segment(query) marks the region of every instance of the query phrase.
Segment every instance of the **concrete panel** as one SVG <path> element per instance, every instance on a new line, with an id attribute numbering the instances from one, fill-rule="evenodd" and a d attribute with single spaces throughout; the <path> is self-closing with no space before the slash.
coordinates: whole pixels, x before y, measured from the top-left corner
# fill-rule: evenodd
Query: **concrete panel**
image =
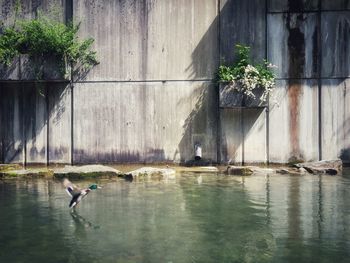
<path id="1" fill-rule="evenodd" d="M 224 164 L 241 164 L 243 155 L 243 144 L 242 146 L 243 138 L 242 115 L 242 109 L 221 109 L 220 112 L 221 129 L 220 140 L 220 155 L 221 159 L 220 162 Z"/>
<path id="2" fill-rule="evenodd" d="M 78 163 L 97 162 L 129 162 L 186 161 L 194 158 L 194 143 L 200 143 L 203 148 L 203 157 L 216 161 L 216 131 L 217 119 L 216 114 L 217 102 L 216 87 L 208 82 L 149 82 L 147 83 L 84 83 L 76 84 L 74 90 L 74 162 Z"/>
<path id="3" fill-rule="evenodd" d="M 268 14 L 268 60 L 279 68 L 276 69 L 277 78 L 308 78 L 317 77 L 318 73 L 318 65 L 317 26 L 317 14 L 313 13 L 301 14 Z"/>
<path id="4" fill-rule="evenodd" d="M 346 77 L 350 76 L 350 49 L 349 45 L 350 35 L 350 11 L 345 11 L 341 12 L 326 12 L 322 13 L 321 21 L 322 35 L 322 78 L 342 77 Z"/>
<path id="5" fill-rule="evenodd" d="M 35 84 L 24 84 L 24 109 L 25 123 L 24 130 L 26 141 L 26 159 L 27 163 L 46 163 L 47 138 L 46 107 L 46 85 L 43 83 L 37 83 Z"/>
<path id="6" fill-rule="evenodd" d="M 64 17 L 65 3 L 67 1 L 57 0 L 20 0 L 19 11 L 16 17 L 16 4 L 17 0 L 0 0 L 0 22 L 1 20 L 0 26 L 2 23 L 6 26 L 11 26 L 16 22 L 21 19 L 28 19 L 36 17 L 38 12 L 42 12 L 50 15 L 51 19 L 52 18 L 58 19 L 63 21 Z"/>
<path id="7" fill-rule="evenodd" d="M 318 1 L 320 0 L 267 0 L 268 2 L 268 11 L 271 12 L 282 12 L 287 11 L 292 12 L 309 11 L 318 10 Z"/>
<path id="8" fill-rule="evenodd" d="M 333 0 L 331 1 L 322 1 L 322 9 L 325 10 L 346 10 L 344 9 L 350 10 L 350 1 L 348 0 Z"/>
<path id="9" fill-rule="evenodd" d="M 19 58 L 15 58 L 12 64 L 8 66 L 0 64 L 0 80 L 19 80 L 20 78 L 19 62 Z"/>
<path id="10" fill-rule="evenodd" d="M 48 134 L 49 132 L 49 163 L 70 163 L 71 159 L 71 89 L 69 85 L 62 83 L 63 84 L 56 83 L 47 84 L 48 94 L 49 108 L 48 106 L 49 129 Z"/>
<path id="11" fill-rule="evenodd" d="M 265 42 L 265 1 L 253 0 L 242 1 L 234 0 L 224 0 L 219 2 L 221 6 L 220 13 L 220 55 L 221 63 L 228 64 L 233 63 L 235 59 L 235 44 L 243 44 L 251 47 L 252 61 L 260 61 L 265 58 L 265 53 L 266 47 Z"/>
<path id="12" fill-rule="evenodd" d="M 277 82 L 277 86 L 270 101 L 269 144 L 270 161 L 275 163 L 292 162 L 296 160 L 304 160 L 306 161 L 318 159 L 318 88 L 316 80 L 284 81 L 281 80 Z"/>
<path id="13" fill-rule="evenodd" d="M 350 80 L 336 79 L 330 80 L 322 80 L 322 121 L 321 119 L 322 126 L 322 159 L 331 159 L 340 158 L 345 162 L 350 162 Z"/>
<path id="14" fill-rule="evenodd" d="M 167 1 L 159 0 L 142 0 L 106 1 L 102 0 L 92 1 L 74 1 L 74 19 L 81 22 L 80 37 L 93 37 L 100 62 L 88 75 L 81 74 L 78 78 L 82 79 L 86 78 L 90 80 L 168 80 L 205 79 L 212 78 L 218 66 L 218 30 L 216 17 L 218 13 L 217 0 L 207 0 L 204 5 L 202 0 L 171 0 Z"/>
<path id="15" fill-rule="evenodd" d="M 66 1 L 58 0 L 21 0 L 20 2 L 18 14 L 16 16 L 16 4 L 17 0 L 0 0 L 0 34 L 2 26 L 12 26 L 20 20 L 35 18 L 39 12 L 41 12 L 49 17 L 63 22 L 65 18 L 65 13 Z M 21 58 L 15 58 L 12 64 L 9 66 L 0 65 L 0 80 L 18 80 L 22 79 L 27 80 L 35 80 L 37 75 L 34 71 L 34 65 L 24 56 Z M 56 65 L 50 61 L 46 61 L 44 67 L 43 72 L 45 76 L 45 79 L 58 79 L 58 73 Z M 51 70 L 45 70 L 48 65 Z M 21 70 L 18 66 L 21 65 Z"/>
<path id="16" fill-rule="evenodd" d="M 0 163 L 4 163 L 3 150 L 3 132 L 4 128 L 3 119 L 3 110 L 2 105 L 3 91 L 1 87 L 0 88 Z"/>
<path id="17" fill-rule="evenodd" d="M 265 109 L 253 109 L 255 108 L 249 109 L 243 109 L 243 117 L 244 145 L 243 154 L 245 163 L 266 163 L 267 159 L 266 150 L 266 114 Z"/>
<path id="18" fill-rule="evenodd" d="M 2 119 L 1 128 L 2 132 L 3 148 L 3 159 L 5 163 L 24 163 L 24 131 L 23 127 L 24 123 L 23 108 L 23 101 L 22 86 L 16 86 L 16 84 L 8 83 L 1 83 L 0 86 L 1 92 L 0 103 Z"/>

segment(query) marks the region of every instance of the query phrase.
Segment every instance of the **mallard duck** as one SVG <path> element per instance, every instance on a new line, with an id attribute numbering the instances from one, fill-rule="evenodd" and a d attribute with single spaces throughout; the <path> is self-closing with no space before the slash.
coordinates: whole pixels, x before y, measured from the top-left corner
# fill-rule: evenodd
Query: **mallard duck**
<path id="1" fill-rule="evenodd" d="M 88 194 L 91 190 L 95 190 L 101 187 L 95 184 L 90 185 L 89 187 L 85 189 L 81 189 L 79 188 L 68 180 L 68 179 L 65 178 L 63 181 L 63 184 L 66 189 L 66 191 L 72 198 L 69 204 L 69 208 L 73 208 Z"/>

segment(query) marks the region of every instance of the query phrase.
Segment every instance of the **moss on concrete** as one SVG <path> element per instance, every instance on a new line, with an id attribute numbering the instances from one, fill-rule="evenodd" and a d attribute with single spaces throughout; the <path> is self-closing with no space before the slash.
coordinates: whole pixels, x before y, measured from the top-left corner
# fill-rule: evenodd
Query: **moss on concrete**
<path id="1" fill-rule="evenodd" d="M 23 178 L 52 178 L 53 176 L 53 171 L 49 169 L 43 168 L 41 169 L 32 169 L 10 170 L 1 171 L 0 174 L 0 178 L 3 179 Z"/>
<path id="2" fill-rule="evenodd" d="M 22 168 L 21 165 L 17 164 L 0 164 L 0 172 L 5 172 L 15 170 L 20 170 Z"/>

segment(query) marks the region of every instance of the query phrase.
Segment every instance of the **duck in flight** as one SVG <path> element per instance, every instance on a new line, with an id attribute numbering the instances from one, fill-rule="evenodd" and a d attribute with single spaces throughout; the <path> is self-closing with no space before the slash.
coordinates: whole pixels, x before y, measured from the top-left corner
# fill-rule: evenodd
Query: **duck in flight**
<path id="1" fill-rule="evenodd" d="M 66 193 L 67 191 L 68 195 L 72 197 L 72 198 L 69 204 L 69 208 L 75 208 L 75 207 L 91 190 L 95 190 L 99 188 L 100 188 L 97 184 L 93 184 L 89 186 L 89 187 L 85 189 L 81 189 L 79 188 L 68 180 L 68 179 L 65 178 L 63 182 L 64 187 L 66 188 Z"/>

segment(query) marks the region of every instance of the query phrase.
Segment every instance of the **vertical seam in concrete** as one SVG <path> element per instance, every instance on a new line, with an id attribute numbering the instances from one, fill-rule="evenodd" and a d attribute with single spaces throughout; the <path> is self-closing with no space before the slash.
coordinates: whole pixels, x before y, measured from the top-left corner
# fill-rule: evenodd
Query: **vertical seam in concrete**
<path id="1" fill-rule="evenodd" d="M 269 150 L 270 145 L 269 138 L 269 106 L 270 98 L 268 95 L 267 100 L 267 107 L 265 108 L 266 122 L 266 163 L 269 164 Z M 265 0 L 265 58 L 267 61 L 268 57 L 268 15 L 268 0 Z"/>
<path id="2" fill-rule="evenodd" d="M 241 131 L 242 147 L 242 160 L 241 162 L 243 166 L 245 162 L 245 153 L 244 155 L 245 149 L 245 144 L 244 127 L 244 108 L 240 108 L 240 114 L 241 124 L 240 122 L 241 126 Z"/>
<path id="3" fill-rule="evenodd" d="M 49 89 L 47 83 L 45 86 L 45 93 L 46 97 L 45 101 L 46 105 L 46 126 L 47 130 L 46 131 L 47 135 L 46 133 L 46 166 L 50 165 L 49 164 L 50 157 L 49 154 L 50 151 L 48 150 L 50 149 L 49 144 Z"/>
<path id="4" fill-rule="evenodd" d="M 70 133 L 71 139 L 71 159 L 70 161 L 72 166 L 74 163 L 74 87 L 72 79 L 70 84 L 71 94 L 71 135 Z"/>
<path id="5" fill-rule="evenodd" d="M 318 51 L 319 49 L 318 56 L 318 159 L 321 160 L 322 158 L 322 105 L 321 107 L 322 101 L 322 83 L 321 79 L 322 75 L 322 43 L 321 36 L 322 32 L 321 27 L 321 18 L 322 2 L 323 1 L 319 0 L 318 5 L 318 17 L 317 21 L 318 27 L 317 26 L 318 34 Z"/>
<path id="6" fill-rule="evenodd" d="M 221 117 L 220 102 L 219 89 L 219 85 L 216 81 L 214 85 L 216 89 L 217 101 L 217 121 L 218 119 L 217 126 L 217 164 L 221 163 Z M 221 49 L 221 2 L 222 1 L 218 0 L 217 4 L 217 8 L 218 26 L 217 24 L 218 30 L 218 40 L 217 38 L 218 44 L 218 51 L 219 49 L 218 56 L 218 66 L 220 65 Z"/>
<path id="7" fill-rule="evenodd" d="M 4 137 L 3 126 L 4 128 L 3 121 L 3 108 L 2 110 L 3 105 L 3 101 L 1 99 L 0 108 L 0 127 L 3 127 L 1 128 L 0 129 L 0 134 L 1 146 L 1 150 L 0 148 L 1 154 L 0 158 L 1 163 L 5 163 L 4 156 Z M 4 98 L 3 97 L 2 91 L 3 92 L 2 88 L 0 88 L 0 99 Z"/>
<path id="8" fill-rule="evenodd" d="M 71 142 L 70 149 L 71 154 L 70 159 L 71 165 L 74 165 L 74 87 L 73 70 L 73 66 L 71 63 L 70 68 L 70 84 L 69 84 L 71 91 L 71 124 L 70 122 L 71 127 L 70 142 Z M 66 0 L 66 6 L 65 10 L 66 14 L 66 23 L 69 23 L 69 21 L 73 22 L 73 18 L 74 2 L 71 0 Z"/>
<path id="9" fill-rule="evenodd" d="M 23 141 L 22 152 L 22 163 L 25 168 L 27 165 L 27 141 L 26 126 L 27 120 L 26 122 L 27 116 L 25 106 L 26 106 L 24 96 L 24 83 L 22 82 L 20 82 L 21 91 L 20 92 L 20 100 L 21 108 L 20 113 L 22 117 L 22 137 Z M 19 58 L 19 64 L 18 68 L 19 72 L 19 77 L 20 81 L 22 80 L 22 76 L 21 59 L 21 55 Z"/>
<path id="10" fill-rule="evenodd" d="M 25 101 L 24 96 L 25 88 L 24 90 L 24 85 L 22 82 L 21 87 L 21 101 L 22 107 L 21 111 L 22 119 L 22 135 L 24 139 L 24 143 L 22 153 L 23 151 L 23 164 L 25 168 L 27 165 L 27 128 L 26 130 L 27 119 L 28 115 L 26 110 L 25 109 L 27 105 L 26 104 L 26 99 Z"/>

